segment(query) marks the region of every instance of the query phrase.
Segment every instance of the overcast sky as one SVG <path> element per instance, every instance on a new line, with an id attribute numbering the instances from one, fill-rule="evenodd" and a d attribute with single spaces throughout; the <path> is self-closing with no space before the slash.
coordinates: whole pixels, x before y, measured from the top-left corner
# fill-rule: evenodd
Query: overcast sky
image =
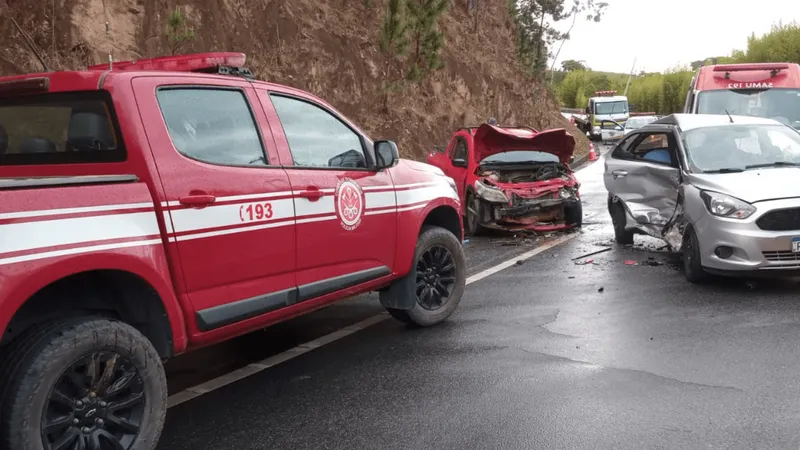
<path id="1" fill-rule="evenodd" d="M 636 56 L 636 71 L 661 71 L 677 64 L 687 64 L 693 61 L 712 56 L 729 55 L 733 49 L 745 49 L 748 35 L 754 32 L 759 36 L 769 31 L 771 25 L 781 21 L 787 23 L 800 20 L 800 0 L 761 0 L 754 2 L 743 2 L 716 0 L 603 0 L 609 3 L 601 22 L 597 23 L 578 20 L 572 32 L 572 38 L 565 43 L 558 60 L 583 60 L 592 70 L 628 73 Z M 559 30 L 566 31 L 569 27 L 569 21 L 564 21 L 555 25 Z"/>

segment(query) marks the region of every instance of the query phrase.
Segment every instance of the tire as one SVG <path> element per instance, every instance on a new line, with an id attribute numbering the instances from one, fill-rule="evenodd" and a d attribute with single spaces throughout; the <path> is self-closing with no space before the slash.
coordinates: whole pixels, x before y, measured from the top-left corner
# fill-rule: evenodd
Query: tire
<path id="1" fill-rule="evenodd" d="M 124 450 L 154 450 L 163 429 L 167 403 L 167 383 L 161 360 L 151 342 L 134 328 L 124 323 L 98 317 L 80 317 L 38 324 L 15 341 L 2 353 L 3 366 L 0 370 L 0 386 L 4 387 L 0 397 L 0 448 L 20 450 L 44 450 L 44 438 L 53 441 L 75 432 L 73 444 L 83 439 L 84 448 L 90 448 L 88 440 L 117 435 Z M 43 436 L 43 428 L 46 417 L 73 417 L 50 435 Z M 88 375 L 93 360 L 98 362 L 95 383 Z M 68 374 L 78 375 L 76 384 L 70 384 Z M 132 422 L 137 428 L 124 431 Z M 106 373 L 110 378 L 103 380 L 108 367 L 114 367 Z M 65 396 L 55 396 L 55 391 Z"/>
<path id="2" fill-rule="evenodd" d="M 626 217 L 626 213 L 624 207 L 621 203 L 609 200 L 609 205 L 615 237 L 616 242 L 621 245 L 632 245 L 634 240 L 634 235 L 633 231 L 627 230 L 625 229 Z"/>
<path id="3" fill-rule="evenodd" d="M 564 212 L 564 219 L 566 224 L 571 225 L 575 228 L 579 228 L 582 227 L 583 212 L 582 209 L 582 203 L 579 199 L 579 201 L 569 206 L 565 207 Z"/>
<path id="4" fill-rule="evenodd" d="M 474 236 L 480 235 L 483 229 L 479 222 L 479 218 L 482 214 L 480 202 L 473 193 L 468 193 L 467 197 L 465 217 L 464 224 L 465 222 L 465 231 L 467 235 Z M 472 208 L 476 213 L 471 212 Z"/>
<path id="5" fill-rule="evenodd" d="M 700 252 L 699 241 L 693 229 L 689 228 L 685 234 L 682 250 L 682 258 L 685 278 L 691 283 L 699 283 L 706 280 L 708 276 L 701 264 L 701 256 Z"/>
<path id="6" fill-rule="evenodd" d="M 420 272 L 426 266 L 425 259 L 444 248 L 450 254 L 453 267 L 452 273 L 453 283 L 448 283 L 449 293 L 440 306 L 433 308 L 426 301 L 425 297 L 421 297 L 422 292 L 418 289 L 416 293 L 417 298 L 412 309 L 405 310 L 386 308 L 390 315 L 401 322 L 421 327 L 428 327 L 444 321 L 453 313 L 461 301 L 466 283 L 466 268 L 464 252 L 461 242 L 449 231 L 439 227 L 425 226 L 419 236 L 416 248 L 413 270 L 406 276 L 412 277 L 416 280 L 423 281 L 426 275 Z M 449 275 L 450 271 L 441 271 Z M 441 270 L 447 268 L 439 265 Z"/>

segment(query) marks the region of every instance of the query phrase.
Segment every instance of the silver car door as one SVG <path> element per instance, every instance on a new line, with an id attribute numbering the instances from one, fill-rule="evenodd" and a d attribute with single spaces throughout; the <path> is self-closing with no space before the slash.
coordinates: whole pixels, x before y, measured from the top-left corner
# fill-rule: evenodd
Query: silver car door
<path id="1" fill-rule="evenodd" d="M 677 158 L 677 144 L 671 129 L 658 129 L 639 132 L 630 136 L 633 140 L 624 148 L 620 145 L 607 161 L 604 181 L 609 192 L 621 199 L 630 215 L 639 226 L 654 235 L 659 235 L 675 211 L 680 177 Z"/>

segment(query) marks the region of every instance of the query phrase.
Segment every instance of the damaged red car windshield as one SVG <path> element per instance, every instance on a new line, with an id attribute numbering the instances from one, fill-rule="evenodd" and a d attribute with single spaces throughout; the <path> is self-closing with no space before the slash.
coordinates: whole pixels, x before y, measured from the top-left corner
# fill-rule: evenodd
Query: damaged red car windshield
<path id="1" fill-rule="evenodd" d="M 560 163 L 558 156 L 551 153 L 536 151 L 511 150 L 489 156 L 480 161 L 481 165 L 499 164 L 552 163 Z"/>

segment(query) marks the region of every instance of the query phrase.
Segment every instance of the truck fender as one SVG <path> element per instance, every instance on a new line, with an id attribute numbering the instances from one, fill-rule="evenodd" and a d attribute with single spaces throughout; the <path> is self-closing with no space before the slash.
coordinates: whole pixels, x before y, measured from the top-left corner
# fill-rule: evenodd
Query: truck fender
<path id="1" fill-rule="evenodd" d="M 413 308 L 416 303 L 416 280 L 414 263 L 417 239 L 424 225 L 433 225 L 447 229 L 455 234 L 459 240 L 463 240 L 463 221 L 461 214 L 460 203 L 452 198 L 441 197 L 431 201 L 418 215 L 414 226 L 405 228 L 405 234 L 398 239 L 398 248 L 396 260 L 396 273 L 405 274 L 378 293 L 382 306 L 395 309 L 408 310 Z M 452 216 L 456 217 L 456 221 L 448 220 L 443 216 L 448 210 L 453 212 Z M 413 239 L 415 246 L 401 244 Z"/>

